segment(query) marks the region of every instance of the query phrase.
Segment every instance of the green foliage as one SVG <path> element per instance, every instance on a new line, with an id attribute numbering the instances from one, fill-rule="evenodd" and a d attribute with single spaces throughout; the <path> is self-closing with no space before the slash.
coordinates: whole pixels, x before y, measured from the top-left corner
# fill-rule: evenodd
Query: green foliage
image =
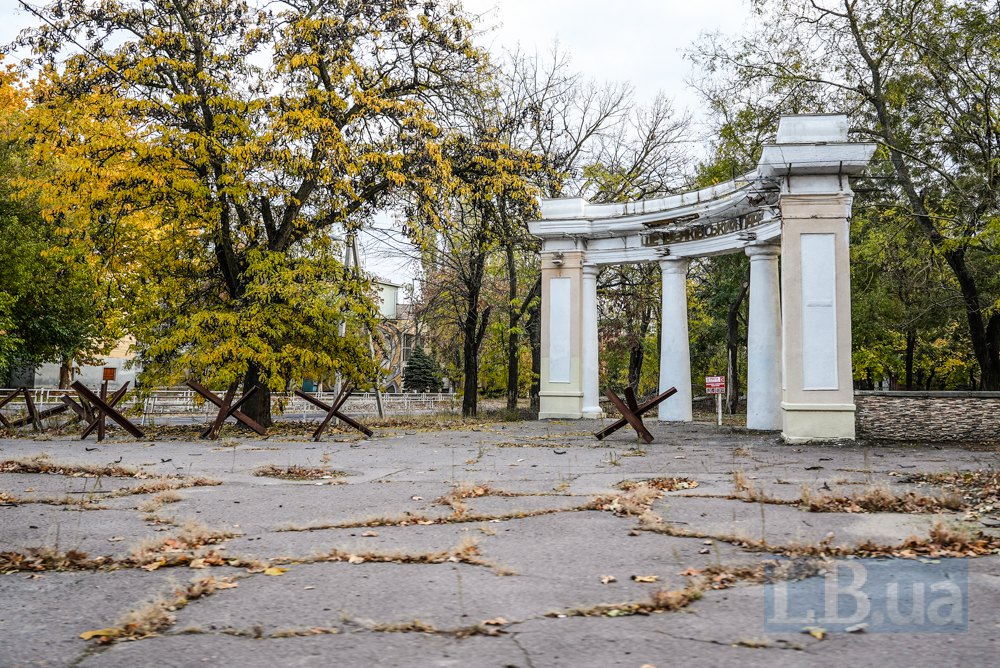
<path id="1" fill-rule="evenodd" d="M 378 375 L 363 331 L 374 328 L 376 310 L 366 281 L 344 271 L 332 238 L 359 230 L 382 208 L 404 208 L 415 239 L 433 238 L 452 223 L 442 201 L 469 181 L 453 177 L 451 159 L 473 168 L 482 155 L 464 145 L 461 134 L 449 131 L 447 114 L 456 96 L 474 93 L 484 60 L 470 42 L 471 26 L 459 8 L 450 3 L 374 1 L 264 3 L 235 0 L 184 0 L 170 3 L 55 3 L 44 11 L 50 22 L 24 38 L 43 66 L 28 113 L 36 160 L 57 159 L 60 170 L 22 186 L 38 193 L 43 213 L 77 241 L 65 253 L 87 257 L 117 281 L 113 294 L 130 304 L 125 326 L 135 337 L 147 384 L 172 383 L 192 373 L 217 386 L 241 379 L 262 390 L 248 405 L 249 413 L 268 421 L 267 390 L 282 390 L 303 376 L 322 378 L 338 373 L 361 383 Z M 67 40 L 87 47 L 58 62 Z M 338 324 L 349 322 L 347 337 L 337 336 Z"/>
<path id="2" fill-rule="evenodd" d="M 701 39 L 688 53 L 702 71 L 698 86 L 712 111 L 719 136 L 714 163 L 703 171 L 713 182 L 753 166 L 755 148 L 770 136 L 779 114 L 821 112 L 833 109 L 850 111 L 854 138 L 879 144 L 869 178 L 856 181 L 852 232 L 855 366 L 858 380 L 929 386 L 1000 388 L 1000 218 L 1000 176 L 994 156 L 1000 151 L 995 91 L 1000 82 L 1000 39 L 996 29 L 1000 5 L 972 0 L 872 0 L 864 2 L 818 3 L 807 0 L 756 0 L 759 19 L 749 32 L 728 40 L 712 34 Z"/>
<path id="3" fill-rule="evenodd" d="M 24 148 L 19 139 L 24 108 L 16 79 L 9 70 L 0 74 L 4 94 L 0 98 L 0 187 L 0 291 L 0 378 L 16 366 L 34 368 L 44 363 L 74 360 L 85 362 L 93 355 L 103 351 L 109 333 L 102 328 L 100 309 L 103 301 L 97 276 L 86 262 L 63 257 L 55 249 L 66 244 L 67 240 L 55 225 L 42 218 L 34 201 L 21 197 L 12 184 L 19 175 L 36 168 L 26 162 Z"/>
<path id="4" fill-rule="evenodd" d="M 439 392 L 442 387 L 439 367 L 435 360 L 426 353 L 422 347 L 416 347 L 412 351 L 404 370 L 404 386 L 407 391 L 422 392 Z"/>

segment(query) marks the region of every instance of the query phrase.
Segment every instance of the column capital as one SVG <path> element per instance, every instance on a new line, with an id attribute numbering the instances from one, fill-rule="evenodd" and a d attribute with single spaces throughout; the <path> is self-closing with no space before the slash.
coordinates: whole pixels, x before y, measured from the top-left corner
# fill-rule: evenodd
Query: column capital
<path id="1" fill-rule="evenodd" d="M 689 258 L 673 256 L 669 256 L 658 260 L 662 273 L 686 274 L 689 266 Z"/>
<path id="2" fill-rule="evenodd" d="M 600 270 L 600 266 L 594 263 L 587 263 L 585 262 L 582 266 L 582 272 L 585 277 L 596 277 Z"/>
<path id="3" fill-rule="evenodd" d="M 753 244 L 745 247 L 745 252 L 751 261 L 758 260 L 775 260 L 780 254 L 780 246 L 776 244 Z"/>

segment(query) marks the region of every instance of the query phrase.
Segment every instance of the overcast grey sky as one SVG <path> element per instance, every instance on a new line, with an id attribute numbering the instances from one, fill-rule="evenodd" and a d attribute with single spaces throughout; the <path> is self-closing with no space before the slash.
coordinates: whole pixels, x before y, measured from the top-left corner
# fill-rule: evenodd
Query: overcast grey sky
<path id="1" fill-rule="evenodd" d="M 640 100 L 649 100 L 661 90 L 676 101 L 678 107 L 697 111 L 697 97 L 684 82 L 690 73 L 690 64 L 682 58 L 682 51 L 703 32 L 738 33 L 750 17 L 749 0 L 463 0 L 464 7 L 481 16 L 481 25 L 494 27 L 484 36 L 484 43 L 493 49 L 512 48 L 519 44 L 524 51 L 545 53 L 556 40 L 571 54 L 574 68 L 597 80 L 631 81 Z"/>
<path id="2" fill-rule="evenodd" d="M 718 31 L 731 34 L 739 33 L 750 17 L 749 0 L 463 0 L 463 4 L 471 13 L 481 16 L 480 25 L 485 31 L 481 42 L 492 50 L 520 48 L 527 52 L 547 53 L 556 41 L 570 54 L 575 69 L 596 80 L 628 81 L 634 86 L 639 101 L 649 100 L 661 91 L 674 100 L 677 109 L 687 109 L 698 117 L 698 98 L 685 82 L 691 73 L 690 65 L 682 56 L 683 50 L 703 32 Z M 21 9 L 17 0 L 0 0 L 0 44 L 13 40 L 19 30 L 37 23 L 33 16 Z M 411 274 L 402 260 L 386 258 L 369 239 L 364 245 L 368 268 L 392 280 L 408 283 Z"/>
<path id="3" fill-rule="evenodd" d="M 660 90 L 676 101 L 677 106 L 697 112 L 697 99 L 684 82 L 691 68 L 682 57 L 682 50 L 704 31 L 738 32 L 750 17 L 749 0 L 463 0 L 464 7 L 481 18 L 481 26 L 487 29 L 482 42 L 494 50 L 518 46 L 529 52 L 548 52 L 556 40 L 571 54 L 576 69 L 597 80 L 628 80 L 635 86 L 639 100 L 651 99 Z M 17 0 L 0 0 L 0 43 L 10 42 L 22 28 L 37 24 L 35 18 L 21 8 Z M 39 0 L 30 0 L 36 7 L 46 4 Z"/>

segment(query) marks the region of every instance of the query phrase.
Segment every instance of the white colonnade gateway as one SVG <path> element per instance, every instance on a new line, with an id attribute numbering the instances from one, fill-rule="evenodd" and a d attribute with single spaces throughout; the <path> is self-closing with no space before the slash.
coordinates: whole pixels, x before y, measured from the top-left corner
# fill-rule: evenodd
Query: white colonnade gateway
<path id="1" fill-rule="evenodd" d="M 602 265 L 657 261 L 662 271 L 662 325 L 659 390 L 675 386 L 679 392 L 658 407 L 660 421 L 691 421 L 691 381 L 686 286 L 689 259 L 741 251 L 749 255 L 751 271 L 749 294 L 747 424 L 750 429 L 781 430 L 787 442 L 855 438 L 852 365 L 849 245 L 849 220 L 853 196 L 847 177 L 863 172 L 875 150 L 875 144 L 847 142 L 848 118 L 843 115 L 782 116 L 775 144 L 765 146 L 757 169 L 735 180 L 695 192 L 623 204 L 592 204 L 580 198 L 542 200 L 540 220 L 529 224 L 531 232 L 542 240 L 542 348 L 540 418 L 600 418 L 597 298 L 597 273 Z"/>

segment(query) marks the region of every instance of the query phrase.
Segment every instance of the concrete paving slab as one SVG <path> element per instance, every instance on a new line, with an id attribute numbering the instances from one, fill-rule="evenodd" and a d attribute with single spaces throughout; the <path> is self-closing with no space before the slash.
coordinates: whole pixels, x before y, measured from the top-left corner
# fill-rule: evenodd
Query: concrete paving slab
<path id="1" fill-rule="evenodd" d="M 71 439 L 0 439 L 0 459 L 48 454 L 53 461 L 138 466 L 154 475 L 197 475 L 220 479 L 223 485 L 179 490 L 182 500 L 156 509 L 161 518 L 194 518 L 211 529 L 241 534 L 213 548 L 228 556 L 301 557 L 335 549 L 351 553 L 440 553 L 473 538 L 483 560 L 518 574 L 502 577 L 488 567 L 465 564 L 342 563 L 282 564 L 288 571 L 276 577 L 234 568 L 134 570 L 96 573 L 0 573 L 0 666 L 274 665 L 495 666 L 539 666 L 792 665 L 984 665 L 996 654 L 1000 556 L 969 560 L 969 631 L 963 634 L 833 634 L 821 642 L 801 633 L 767 634 L 763 627 L 763 586 L 745 584 L 706 595 L 680 612 L 630 617 L 545 617 L 546 613 L 577 607 L 645 601 L 657 587 L 682 588 L 687 569 L 757 564 L 771 555 L 746 551 L 724 542 L 635 531 L 638 520 L 604 511 L 568 511 L 593 496 L 616 493 L 617 482 L 655 477 L 684 477 L 699 481 L 696 488 L 668 493 L 652 507 L 682 528 L 708 533 L 761 533 L 761 505 L 721 498 L 733 491 L 733 471 L 742 471 L 758 488 L 781 498 L 799 498 L 802 484 L 847 494 L 878 483 L 897 491 L 913 488 L 899 483 L 910 473 L 992 467 L 996 454 L 947 446 L 786 446 L 774 436 L 708 426 L 651 424 L 657 442 L 639 445 L 625 433 L 599 444 L 581 422 L 554 421 L 473 425 L 461 430 L 391 429 L 370 440 L 347 435 L 321 444 L 290 438 L 246 439 L 229 436 L 217 442 L 111 440 L 98 446 Z M 161 538 L 176 528 L 145 522 L 144 495 L 109 500 L 112 510 L 77 512 L 40 504 L 0 507 L 0 551 L 58 545 L 121 556 L 142 539 Z M 834 530 L 834 542 L 898 542 L 913 532 L 924 534 L 933 515 L 810 513 L 784 505 L 764 505 L 764 534 L 769 542 L 818 541 Z M 236 573 L 240 586 L 192 602 L 177 613 L 177 623 L 154 637 L 97 647 L 76 637 L 82 631 L 112 624 L 125 611 L 168 587 L 169 581 Z M 503 520 L 423 525 L 408 520 L 449 517 L 454 509 L 434 502 L 462 482 L 520 493 L 565 492 L 566 496 L 488 496 L 464 500 L 469 512 L 502 516 Z M 328 467 L 349 472 L 340 485 L 287 481 L 252 475 L 263 465 Z M 56 476 L 0 476 L 0 489 L 39 485 L 45 492 L 86 491 Z M 381 517 L 407 521 L 407 525 L 278 532 L 283 525 L 329 525 Z M 498 637 L 463 636 L 474 625 L 499 616 L 507 621 Z M 267 635 L 309 631 L 309 625 L 337 625 L 339 634 L 281 638 Z M 415 618 L 439 628 L 435 633 L 403 631 Z M 657 583 L 633 582 L 631 575 L 658 575 Z M 226 628 L 265 638 L 227 636 Z M 562 510 L 518 519 L 514 514 Z M 604 575 L 615 575 L 617 583 L 601 584 Z M 140 481 L 114 480 L 114 488 Z"/>
<path id="2" fill-rule="evenodd" d="M 469 638 L 458 640 L 453 638 L 416 633 L 372 634 L 361 632 L 299 638 L 265 639 L 239 638 L 223 635 L 177 635 L 154 638 L 138 643 L 124 643 L 95 654 L 80 662 L 80 668 L 135 668 L 152 655 L 159 657 L 156 665 L 171 668 L 186 668 L 193 666 L 239 665 L 248 668 L 281 666 L 291 668 L 328 668 L 332 666 L 377 666 L 389 668 L 459 668 L 486 666 L 528 668 L 530 664 L 512 638 Z"/>
<path id="3" fill-rule="evenodd" d="M 153 528 L 134 511 L 124 510 L 75 510 L 69 507 L 51 506 L 40 504 L 24 504 L 19 506 L 1 509 L 0 551 L 24 551 L 31 548 L 50 548 L 65 552 L 71 550 L 82 551 L 94 556 L 110 556 L 123 557 L 144 538 L 153 534 Z"/>
<path id="4" fill-rule="evenodd" d="M 122 571 L 111 573 L 44 573 L 34 577 L 23 574 L 0 576 L 0 631 L 0 666 L 68 666 L 87 650 L 87 644 L 77 636 L 84 631 L 103 628 L 114 624 L 121 614 L 182 582 L 186 583 L 192 575 L 188 568 L 150 573 L 139 571 Z"/>
<path id="5" fill-rule="evenodd" d="M 810 512 L 791 506 L 692 496 L 679 496 L 654 502 L 652 510 L 667 522 L 683 528 L 695 528 L 706 533 L 718 535 L 731 535 L 758 540 L 764 539 L 771 544 L 816 543 L 833 534 L 832 544 L 858 544 L 869 540 L 881 541 L 885 544 L 897 544 L 911 536 L 925 536 L 935 521 L 956 519 L 954 514 L 939 515 L 935 514 L 913 515 L 894 513 L 826 513 Z"/>

